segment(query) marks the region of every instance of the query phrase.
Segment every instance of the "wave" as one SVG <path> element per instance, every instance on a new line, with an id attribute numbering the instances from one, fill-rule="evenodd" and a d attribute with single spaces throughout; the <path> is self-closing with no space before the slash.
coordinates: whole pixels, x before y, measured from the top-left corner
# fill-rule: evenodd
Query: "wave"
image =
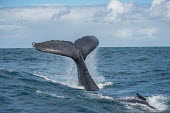
<path id="1" fill-rule="evenodd" d="M 97 93 L 88 92 L 86 93 L 89 98 L 94 99 L 103 99 L 110 100 L 114 100 L 114 98 L 107 96 L 105 96 L 101 94 Z"/>
<path id="2" fill-rule="evenodd" d="M 4 70 L 4 68 L 0 68 L 0 70 Z"/>
<path id="3" fill-rule="evenodd" d="M 110 86 L 114 83 L 112 82 L 104 82 L 106 83 L 101 83 L 97 84 L 100 89 L 102 89 L 107 86 Z"/>
<path id="4" fill-rule="evenodd" d="M 61 84 L 72 88 L 79 89 L 85 89 L 83 87 L 78 85 L 79 84 L 71 84 L 64 82 L 59 81 L 51 79 L 46 76 L 44 76 L 40 74 L 35 73 L 34 75 L 39 77 L 43 78 L 48 81 Z"/>
<path id="5" fill-rule="evenodd" d="M 25 58 L 22 60 L 31 61 L 40 60 L 37 58 Z"/>
<path id="6" fill-rule="evenodd" d="M 150 59 L 148 57 L 144 56 L 143 57 L 139 57 L 127 60 L 129 61 L 127 62 L 138 62 L 149 61 Z"/>
<path id="7" fill-rule="evenodd" d="M 1 96 L 0 99 L 1 105 L 6 104 L 11 104 L 10 100 L 7 98 L 3 96 Z"/>
<path id="8" fill-rule="evenodd" d="M 65 96 L 59 96 L 59 95 L 47 92 L 43 92 L 39 90 L 36 90 L 36 93 L 42 94 L 54 97 L 61 98 L 65 98 Z"/>
<path id="9" fill-rule="evenodd" d="M 13 70 L 2 68 L 0 68 L 0 71 L 9 72 L 15 72 Z"/>
<path id="10" fill-rule="evenodd" d="M 1 72 L 12 75 L 18 75 L 20 73 L 16 71 L 10 69 L 0 68 L 0 72 Z"/>

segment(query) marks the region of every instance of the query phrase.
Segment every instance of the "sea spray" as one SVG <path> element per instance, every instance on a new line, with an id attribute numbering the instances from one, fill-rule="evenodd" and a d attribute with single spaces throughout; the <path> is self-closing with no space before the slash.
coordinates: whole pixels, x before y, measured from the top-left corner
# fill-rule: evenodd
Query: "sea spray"
<path id="1" fill-rule="evenodd" d="M 152 106 L 154 106 L 157 110 L 162 111 L 164 111 L 168 109 L 167 103 L 170 99 L 170 98 L 167 97 L 163 95 L 155 95 L 148 97 L 148 103 Z"/>
<path id="2" fill-rule="evenodd" d="M 35 72 L 34 75 L 41 77 L 49 81 L 62 84 L 68 86 L 72 88 L 84 89 L 83 87 L 79 85 L 78 80 L 77 68 L 76 65 L 73 60 L 67 57 L 61 57 L 57 55 L 58 59 L 57 57 L 56 59 L 52 64 L 48 65 L 50 71 L 51 69 L 53 73 L 54 72 L 59 72 L 62 74 L 58 74 L 52 73 L 51 74 L 42 72 Z M 112 82 L 106 82 L 104 77 L 98 74 L 97 69 L 97 58 L 96 56 L 97 50 L 95 50 L 88 56 L 86 60 L 87 66 L 92 77 L 99 87 L 101 89 L 106 86 L 112 85 Z M 59 64 L 58 61 L 60 58 L 62 61 L 63 62 Z M 54 66 L 55 65 L 57 66 Z M 62 66 L 59 66 L 60 65 Z"/>
<path id="3" fill-rule="evenodd" d="M 98 48 L 95 50 L 87 56 L 86 63 L 90 73 L 94 80 L 97 84 L 101 84 L 101 83 L 105 82 L 105 80 L 104 76 L 99 75 L 99 74 L 97 70 L 97 62 L 99 62 L 96 56 L 97 52 L 98 52 Z"/>

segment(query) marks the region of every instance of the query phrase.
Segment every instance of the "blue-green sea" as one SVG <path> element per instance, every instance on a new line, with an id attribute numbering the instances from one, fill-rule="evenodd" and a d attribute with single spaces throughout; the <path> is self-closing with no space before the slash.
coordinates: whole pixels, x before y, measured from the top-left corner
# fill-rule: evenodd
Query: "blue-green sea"
<path id="1" fill-rule="evenodd" d="M 0 113 L 147 113 L 151 112 L 166 113 L 170 113 L 170 47 L 131 47 L 127 48 L 105 47 L 99 47 L 88 56 L 86 60 L 86 63 L 92 77 L 100 88 L 100 91 L 85 91 L 78 83 L 77 72 L 77 68 L 72 59 L 57 55 L 40 52 L 32 48 L 12 48 L 0 49 Z M 145 105 L 138 103 L 122 102 L 115 99 L 125 99 L 134 98 L 137 92 L 146 97 L 148 103 L 157 109 L 153 109 Z"/>

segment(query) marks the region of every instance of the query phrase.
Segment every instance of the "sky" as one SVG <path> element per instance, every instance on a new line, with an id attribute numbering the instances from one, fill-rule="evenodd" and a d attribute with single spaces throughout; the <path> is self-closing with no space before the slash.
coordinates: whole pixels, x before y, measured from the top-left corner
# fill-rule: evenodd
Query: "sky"
<path id="1" fill-rule="evenodd" d="M 170 46 L 170 1 L 168 0 L 0 0 L 0 48 L 32 48 L 32 42 L 40 42 L 50 40 L 66 40 L 74 42 L 75 40 L 84 36 L 90 35 L 94 35 L 98 38 L 100 43 L 99 46 L 102 47 L 149 47 Z"/>
<path id="2" fill-rule="evenodd" d="M 43 4 L 61 4 L 74 6 L 87 5 L 91 4 L 98 5 L 102 5 L 106 4 L 111 0 L 0 0 L 0 6 L 5 7 L 3 6 L 8 7 L 18 7 L 29 6 Z M 132 0 L 135 2 L 133 3 L 140 4 L 151 4 L 152 0 Z M 122 2 L 128 2 L 131 0 L 119 0 Z"/>

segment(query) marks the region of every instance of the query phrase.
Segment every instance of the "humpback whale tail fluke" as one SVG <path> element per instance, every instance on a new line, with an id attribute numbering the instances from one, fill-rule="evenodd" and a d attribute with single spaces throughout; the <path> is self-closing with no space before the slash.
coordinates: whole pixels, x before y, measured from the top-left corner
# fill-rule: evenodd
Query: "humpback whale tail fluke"
<path id="1" fill-rule="evenodd" d="M 98 46 L 99 42 L 97 38 L 93 36 L 86 36 L 77 40 L 73 43 L 68 41 L 65 41 L 53 40 L 40 43 L 32 43 L 33 47 L 38 50 L 44 52 L 61 55 L 64 56 L 72 58 L 75 62 L 77 66 L 78 76 L 79 83 L 80 85 L 84 86 L 85 90 L 91 91 L 95 91 L 100 89 L 99 88 L 91 77 L 84 60 L 85 60 L 88 54 L 90 53 Z"/>

